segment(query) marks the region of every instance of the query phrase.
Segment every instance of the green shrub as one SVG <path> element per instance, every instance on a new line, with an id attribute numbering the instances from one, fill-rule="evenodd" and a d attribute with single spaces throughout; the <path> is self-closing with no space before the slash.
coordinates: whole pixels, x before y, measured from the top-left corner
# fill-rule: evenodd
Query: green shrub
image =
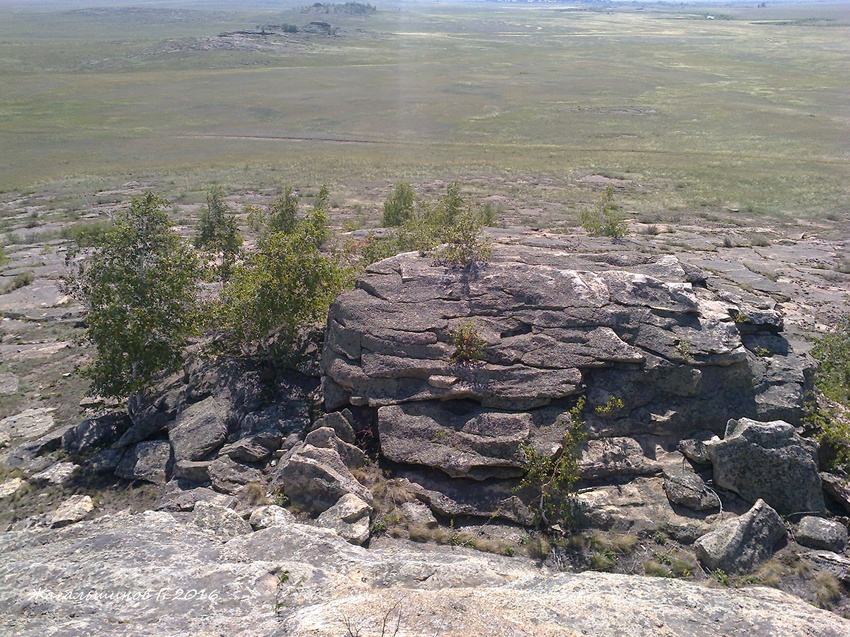
<path id="1" fill-rule="evenodd" d="M 267 219 L 267 228 L 269 232 L 282 232 L 286 234 L 294 232 L 298 224 L 299 197 L 294 192 L 291 187 L 287 187 L 282 195 L 272 204 L 270 212 Z"/>
<path id="2" fill-rule="evenodd" d="M 198 233 L 195 240 L 196 248 L 205 251 L 211 259 L 220 261 L 217 265 L 211 267 L 223 280 L 227 279 L 238 256 L 242 241 L 242 237 L 238 230 L 237 221 L 224 200 L 224 193 L 220 186 L 212 186 L 207 193 L 207 205 L 201 211 L 197 227 Z"/>
<path id="3" fill-rule="evenodd" d="M 471 320 L 460 325 L 457 330 L 451 333 L 452 340 L 455 350 L 451 357 L 452 361 L 459 364 L 480 361 L 482 357 L 486 343 L 480 335 L 480 331 L 476 325 Z"/>
<path id="4" fill-rule="evenodd" d="M 850 316 L 844 316 L 839 320 L 835 329 L 818 340 L 811 352 L 812 356 L 818 360 L 819 365 L 816 375 L 816 383 L 819 390 L 827 397 L 846 406 L 850 406 Z"/>
<path id="5" fill-rule="evenodd" d="M 303 329 L 324 320 L 331 302 L 350 281 L 350 273 L 336 256 L 321 252 L 321 247 L 327 237 L 327 228 L 322 224 L 323 215 L 314 215 L 296 224 L 292 232 L 275 231 L 261 240 L 256 252 L 248 255 L 245 262 L 236 266 L 214 312 L 214 327 L 221 332 L 221 340 L 227 349 L 237 353 L 252 353 L 256 347 L 266 357 L 282 357 L 286 362 L 290 355 L 290 349 Z"/>
<path id="6" fill-rule="evenodd" d="M 393 192 L 387 198 L 384 203 L 382 223 L 383 227 L 395 227 L 400 226 L 410 219 L 414 215 L 415 199 L 415 194 L 410 184 L 406 182 L 397 183 Z"/>
<path id="7" fill-rule="evenodd" d="M 0 289 L 0 294 L 5 294 L 30 285 L 35 279 L 34 272 L 28 271 L 23 273 L 18 274 L 13 277 L 12 281 L 7 284 Z"/>
<path id="8" fill-rule="evenodd" d="M 111 223 L 104 221 L 91 221 L 87 222 L 76 223 L 67 228 L 63 229 L 61 233 L 62 237 L 73 240 L 78 248 L 86 248 L 93 247 L 99 244 L 104 236 L 112 227 Z"/>
<path id="9" fill-rule="evenodd" d="M 628 232 L 626 224 L 619 212 L 619 208 L 615 202 L 613 189 L 610 185 L 594 207 L 585 209 L 581 212 L 580 221 L 583 228 L 592 236 L 605 236 L 617 239 L 625 237 Z"/>
<path id="10" fill-rule="evenodd" d="M 529 444 L 522 445 L 521 449 L 524 459 L 525 474 L 517 488 L 517 492 L 526 490 L 531 492 L 533 499 L 531 505 L 534 512 L 536 524 L 547 526 L 559 522 L 573 524 L 573 490 L 580 477 L 579 467 L 580 446 L 587 436 L 583 430 L 584 423 L 581 415 L 587 401 L 583 395 L 569 412 L 568 423 L 559 417 L 559 422 L 565 429 L 564 437 L 559 451 L 550 456 L 536 450 Z"/>
<path id="11" fill-rule="evenodd" d="M 491 253 L 490 245 L 479 238 L 481 229 L 481 223 L 471 211 L 464 211 L 456 216 L 453 224 L 447 227 L 443 237 L 443 244 L 434 251 L 435 262 L 439 264 L 454 267 L 468 267 L 488 260 Z"/>

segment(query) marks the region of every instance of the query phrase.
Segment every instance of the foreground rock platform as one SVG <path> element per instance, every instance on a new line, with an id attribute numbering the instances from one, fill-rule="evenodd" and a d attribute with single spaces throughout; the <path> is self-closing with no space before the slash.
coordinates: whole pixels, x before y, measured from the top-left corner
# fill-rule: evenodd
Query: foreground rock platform
<path id="1" fill-rule="evenodd" d="M 850 636 L 850 622 L 779 591 L 762 587 L 739 589 L 711 588 L 675 580 L 596 573 L 557 574 L 526 560 L 489 555 L 458 547 L 424 548 L 407 542 L 369 550 L 350 544 L 331 531 L 290 521 L 225 541 L 192 525 L 191 517 L 151 511 L 136 515 L 114 514 L 59 529 L 0 533 L 0 633 L 25 637 L 112 635 L 163 636 L 167 635 L 294 636 L 336 637 L 347 634 L 348 626 L 364 635 L 379 634 L 385 618 L 399 637 L 493 635 L 573 636 L 582 634 L 680 637 L 806 635 L 810 637 Z"/>

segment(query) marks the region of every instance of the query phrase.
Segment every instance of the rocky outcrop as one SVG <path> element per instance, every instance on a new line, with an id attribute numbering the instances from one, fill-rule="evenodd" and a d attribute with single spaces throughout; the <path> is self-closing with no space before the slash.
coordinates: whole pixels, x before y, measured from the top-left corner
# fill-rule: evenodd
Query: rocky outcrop
<path id="1" fill-rule="evenodd" d="M 222 446 L 227 437 L 228 431 L 226 421 L 226 414 L 222 413 L 222 408 L 213 397 L 208 397 L 202 401 L 191 405 L 181 413 L 169 427 L 169 439 L 173 448 L 175 461 L 196 461 L 205 459 L 209 453 Z"/>
<path id="2" fill-rule="evenodd" d="M 579 255 L 547 248 L 499 245 L 490 262 L 470 271 L 442 267 L 415 253 L 402 254 L 370 266 L 353 291 L 339 297 L 331 308 L 323 355 L 323 394 L 327 409 L 359 408 L 373 414 L 382 455 L 398 465 L 411 467 L 411 479 L 424 490 L 434 511 L 476 511 L 517 521 L 519 508 L 490 497 L 493 507 L 458 494 L 451 481 L 472 480 L 489 484 L 472 490 L 493 495 L 489 482 L 514 480 L 524 473 L 528 450 L 549 456 L 559 450 L 580 394 L 587 400 L 580 416 L 589 439 L 581 449 L 580 474 L 587 485 L 659 474 L 663 467 L 654 459 L 654 445 L 694 437 L 691 453 L 705 463 L 705 444 L 731 418 L 776 416 L 800 419 L 804 392 L 810 388 L 811 359 L 794 354 L 781 335 L 782 320 L 772 301 L 712 287 L 703 273 L 671 256 L 651 256 L 632 253 Z M 673 504 L 708 511 L 719 503 L 697 484 L 681 485 L 667 479 Z M 471 326 L 485 345 L 479 360 L 462 363 L 456 361 L 454 336 L 461 326 Z"/>
<path id="3" fill-rule="evenodd" d="M 78 522 L 83 519 L 94 509 L 94 505 L 91 496 L 85 495 L 75 495 L 62 503 L 54 513 L 51 520 L 51 526 L 57 528 Z"/>
<path id="4" fill-rule="evenodd" d="M 369 538 L 371 515 L 373 510 L 371 506 L 353 494 L 348 494 L 341 497 L 338 502 L 318 516 L 316 521 L 319 525 L 333 530 L 350 543 L 357 545 L 363 545 Z"/>
<path id="5" fill-rule="evenodd" d="M 173 459 L 171 453 L 171 447 L 167 441 L 161 440 L 139 442 L 128 449 L 124 454 L 115 471 L 117 476 L 130 480 L 142 480 L 156 484 L 162 485 L 166 483 L 170 476 L 173 464 Z"/>
<path id="6" fill-rule="evenodd" d="M 818 473 L 816 446 L 800 437 L 791 424 L 781 421 L 763 423 L 743 418 L 728 422 L 724 438 L 706 443 L 709 458 L 714 468 L 714 482 L 717 486 L 734 491 L 750 502 L 762 499 L 781 514 L 812 513 L 823 511 L 824 504 L 821 480 Z"/>
<path id="7" fill-rule="evenodd" d="M 0 533 L 0 633 L 36 637 L 52 634 L 155 637 L 159 635 L 225 634 L 233 637 L 303 635 L 334 637 L 346 634 L 346 624 L 363 634 L 379 634 L 384 618 L 399 626 L 398 636 L 526 634 L 530 635 L 627 634 L 633 637 L 724 635 L 731 637 L 768 637 L 805 634 L 814 637 L 836 637 L 850 634 L 850 621 L 766 586 L 740 589 L 716 588 L 665 578 L 633 577 L 603 573 L 552 573 L 531 562 L 453 547 L 423 549 L 409 543 L 367 550 L 354 546 L 330 530 L 294 523 L 240 535 L 226 542 L 166 512 L 148 512 L 138 515 L 112 514 L 59 529 L 38 529 Z"/>
<path id="8" fill-rule="evenodd" d="M 698 539 L 694 545 L 695 552 L 701 563 L 709 569 L 718 569 L 730 574 L 748 573 L 759 564 L 771 556 L 776 545 L 787 534 L 779 514 L 762 500 L 758 500 L 746 514 L 724 523 L 714 530 Z"/>

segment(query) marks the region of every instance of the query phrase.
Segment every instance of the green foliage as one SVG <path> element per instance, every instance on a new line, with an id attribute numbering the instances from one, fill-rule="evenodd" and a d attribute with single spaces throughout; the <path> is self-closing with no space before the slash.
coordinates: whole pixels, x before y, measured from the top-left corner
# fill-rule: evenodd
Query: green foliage
<path id="1" fill-rule="evenodd" d="M 73 240 L 78 248 L 88 248 L 93 247 L 99 244 L 103 237 L 109 230 L 112 224 L 108 222 L 98 221 L 77 223 L 67 228 L 62 230 L 62 237 Z"/>
<path id="2" fill-rule="evenodd" d="M 626 224 L 619 212 L 619 207 L 615 204 L 613 189 L 610 185 L 594 207 L 584 209 L 580 216 L 580 223 L 590 236 L 605 236 L 617 239 L 625 237 L 628 231 Z"/>
<path id="3" fill-rule="evenodd" d="M 256 251 L 235 267 L 231 278 L 223 291 L 214 315 L 226 349 L 241 353 L 252 353 L 256 346 L 265 357 L 282 357 L 286 362 L 290 359 L 292 346 L 303 329 L 324 320 L 330 303 L 349 282 L 350 273 L 336 256 L 323 253 L 321 248 L 327 238 L 328 229 L 322 225 L 323 212 L 315 211 L 310 217 L 297 223 L 291 232 L 276 231 L 263 238 Z"/>
<path id="4" fill-rule="evenodd" d="M 383 227 L 394 227 L 401 226 L 413 216 L 415 208 L 415 194 L 410 184 L 406 182 L 397 183 L 393 192 L 387 198 L 384 203 L 382 223 Z"/>
<path id="5" fill-rule="evenodd" d="M 453 223 L 447 227 L 443 235 L 443 244 L 434 251 L 435 263 L 454 267 L 468 267 L 488 260 L 491 253 L 490 245 L 479 238 L 481 227 L 480 220 L 470 211 L 463 211 L 456 216 Z"/>
<path id="6" fill-rule="evenodd" d="M 560 450 L 551 456 L 538 452 L 529 443 L 521 446 L 526 473 L 516 491 L 528 490 L 535 494 L 532 505 L 537 524 L 547 526 L 562 521 L 569 524 L 573 523 L 573 490 L 580 477 L 579 468 L 580 446 L 587 436 L 583 430 L 584 423 L 581 414 L 587 402 L 583 395 L 569 412 L 569 422 L 565 424 L 565 431 Z"/>
<path id="7" fill-rule="evenodd" d="M 298 224 L 299 197 L 294 192 L 291 187 L 287 187 L 282 196 L 278 198 L 272 206 L 267 221 L 267 227 L 269 232 L 281 232 L 288 234 L 294 232 Z"/>
<path id="8" fill-rule="evenodd" d="M 197 256 L 170 227 L 164 199 L 148 191 L 140 197 L 133 199 L 130 208 L 117 217 L 113 228 L 105 233 L 89 257 L 67 281 L 68 289 L 87 308 L 86 337 L 96 348 L 96 358 L 84 372 L 92 381 L 91 391 L 102 396 L 122 396 L 143 391 L 150 387 L 159 373 L 177 370 L 182 362 L 182 350 L 196 329 L 195 293 L 200 273 Z"/>
<path id="9" fill-rule="evenodd" d="M 15 275 L 9 283 L 4 286 L 0 287 L 0 294 L 5 294 L 30 285 L 35 279 L 34 272 L 28 271 Z"/>
<path id="10" fill-rule="evenodd" d="M 710 573 L 710 575 L 714 581 L 721 585 L 726 587 L 730 586 L 731 582 L 729 575 L 721 569 L 717 568 Z"/>
<path id="11" fill-rule="evenodd" d="M 619 397 L 611 396 L 605 405 L 598 406 L 593 410 L 600 415 L 605 415 L 615 413 L 624 408 L 624 402 Z"/>
<path id="12" fill-rule="evenodd" d="M 197 229 L 198 234 L 195 240 L 195 247 L 206 252 L 214 259 L 220 259 L 218 266 L 214 268 L 222 279 L 227 279 L 238 256 L 242 241 L 242 237 L 238 229 L 236 217 L 232 215 L 230 209 L 224 200 L 224 194 L 221 186 L 212 186 L 207 193 L 207 205 L 201 211 Z"/>
<path id="13" fill-rule="evenodd" d="M 481 360 L 486 344 L 481 336 L 478 327 L 471 320 L 460 325 L 457 330 L 451 333 L 452 340 L 455 350 L 451 356 L 451 360 L 456 363 L 462 364 Z"/>
<path id="14" fill-rule="evenodd" d="M 850 316 L 844 316 L 839 321 L 835 329 L 818 340 L 811 352 L 812 356 L 818 360 L 819 365 L 816 375 L 816 383 L 819 390 L 827 397 L 846 406 L 850 406 Z"/>

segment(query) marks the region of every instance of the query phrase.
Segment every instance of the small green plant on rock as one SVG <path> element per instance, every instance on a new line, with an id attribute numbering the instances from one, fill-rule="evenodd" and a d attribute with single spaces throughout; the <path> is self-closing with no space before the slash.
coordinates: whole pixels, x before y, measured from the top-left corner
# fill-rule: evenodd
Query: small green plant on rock
<path id="1" fill-rule="evenodd" d="M 619 397 L 611 396 L 605 405 L 596 406 L 594 410 L 597 414 L 604 415 L 614 413 L 624 408 L 624 402 Z"/>
<path id="2" fill-rule="evenodd" d="M 480 334 L 480 330 L 473 321 L 469 321 L 460 325 L 457 330 L 450 333 L 455 350 L 451 357 L 452 361 L 459 364 L 478 362 L 482 359 L 486 343 Z"/>
<path id="3" fill-rule="evenodd" d="M 572 495 L 574 487 L 579 478 L 580 445 L 586 438 L 583 428 L 584 424 L 581 414 L 586 404 L 586 400 L 583 395 L 569 412 L 569 416 L 560 450 L 551 456 L 541 453 L 526 443 L 521 446 L 526 472 L 516 491 L 528 490 L 535 494 L 532 507 L 537 525 L 550 526 L 558 521 L 563 521 L 569 524 L 573 523 L 573 504 Z"/>
<path id="4" fill-rule="evenodd" d="M 615 239 L 620 239 L 626 236 L 628 232 L 628 228 L 619 211 L 619 207 L 614 201 L 614 190 L 609 185 L 605 192 L 595 206 L 586 209 L 581 212 L 580 223 L 590 236 L 606 236 Z"/>

